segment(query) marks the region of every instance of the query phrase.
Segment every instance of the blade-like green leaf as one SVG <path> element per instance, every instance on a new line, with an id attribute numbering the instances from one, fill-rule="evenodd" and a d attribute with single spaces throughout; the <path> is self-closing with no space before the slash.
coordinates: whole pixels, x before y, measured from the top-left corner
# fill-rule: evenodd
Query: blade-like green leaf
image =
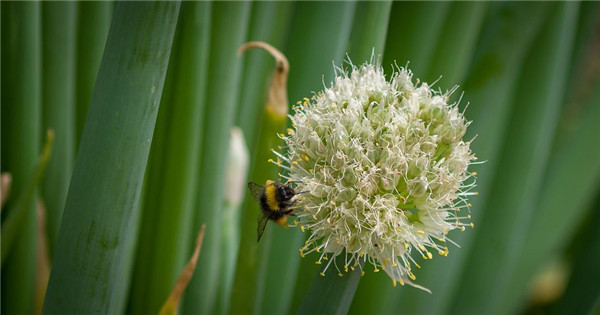
<path id="1" fill-rule="evenodd" d="M 390 22 L 387 33 L 385 56 L 383 62 L 383 66 L 388 67 L 396 62 L 400 66 L 405 66 L 409 61 L 409 67 L 417 76 L 426 75 L 431 59 L 434 54 L 434 48 L 441 32 L 447 15 L 450 2 L 425 2 L 395 2 L 392 7 Z"/>
<path id="2" fill-rule="evenodd" d="M 476 54 L 471 73 L 465 84 L 466 99 L 471 104 L 466 116 L 474 121 L 469 128 L 467 137 L 477 134 L 477 138 L 472 147 L 479 159 L 487 162 L 475 169 L 480 173 L 477 190 L 481 193 L 472 200 L 471 211 L 475 228 L 465 233 L 456 235 L 457 242 L 462 247 L 449 254 L 446 275 L 451 282 L 443 294 L 456 295 L 456 298 L 447 300 L 444 302 L 454 301 L 453 312 L 482 311 L 481 307 L 487 301 L 470 298 L 461 287 L 478 288 L 478 294 L 484 294 L 478 283 L 484 279 L 480 278 L 470 277 L 470 269 L 478 258 L 477 253 L 472 249 L 474 241 L 488 232 L 479 226 L 487 214 L 487 206 L 493 193 L 492 187 L 500 162 L 499 154 L 509 123 L 511 106 L 516 98 L 517 79 L 525 60 L 526 53 L 531 46 L 545 20 L 551 4 L 543 3 L 494 3 L 490 9 L 488 22 L 482 34 L 481 50 Z M 447 279 L 437 279 L 441 284 Z M 470 255 L 470 260 L 464 260 Z M 473 294 L 473 289 L 468 292 Z"/>
<path id="3" fill-rule="evenodd" d="M 74 110 L 75 82 L 75 42 L 76 2 L 45 2 L 42 8 L 42 19 L 43 39 L 42 43 L 43 55 L 43 82 L 42 86 L 43 112 L 43 130 L 52 129 L 55 134 L 55 142 L 54 153 L 49 162 L 47 174 L 44 178 L 41 193 L 45 205 L 47 225 L 49 251 L 50 257 L 52 257 L 72 171 L 75 152 L 75 114 Z"/>
<path id="4" fill-rule="evenodd" d="M 576 248 L 573 259 L 572 273 L 564 294 L 560 301 L 557 302 L 556 310 L 558 314 L 593 314 L 591 311 L 596 300 L 600 295 L 600 271 L 597 267 L 600 263 L 600 229 L 596 228 L 600 225 L 600 198 L 600 190 L 595 193 L 597 197 L 593 206 L 588 209 L 588 214 L 583 223 L 584 227 L 582 235 L 574 240 Z"/>
<path id="5" fill-rule="evenodd" d="M 494 183 L 485 215 L 479 222 L 478 227 L 481 231 L 474 244 L 469 271 L 465 276 L 461 291 L 463 297 L 469 297 L 468 303 L 460 303 L 459 310 L 464 311 L 468 310 L 480 313 L 490 313 L 499 307 L 506 290 L 508 275 L 514 267 L 518 246 L 524 242 L 543 178 L 543 173 L 548 159 L 560 108 L 564 99 L 570 61 L 570 54 L 575 32 L 578 2 L 560 4 L 555 7 L 544 28 L 537 38 L 524 64 L 517 92 L 513 102 L 514 107 L 503 149 L 497 157 L 499 171 Z"/>
<path id="6" fill-rule="evenodd" d="M 448 17 L 444 23 L 438 40 L 433 48 L 434 49 L 427 73 L 422 73 L 422 78 L 427 82 L 432 83 L 438 80 L 436 85 L 443 91 L 448 90 L 457 85 L 462 84 L 468 72 L 470 63 L 472 58 L 487 10 L 489 4 L 485 2 L 456 1 L 450 4 L 448 12 Z"/>
<path id="7" fill-rule="evenodd" d="M 288 45 L 285 50 L 290 63 L 289 92 L 289 101 L 293 104 L 305 97 L 310 97 L 314 91 L 321 90 L 324 82 L 329 84 L 333 77 L 332 61 L 340 65 L 345 55 L 352 28 L 352 24 L 356 6 L 356 2 L 299 2 L 296 6 L 289 38 Z M 305 235 L 296 229 L 283 229 L 276 227 L 271 230 L 270 249 L 267 260 L 267 264 L 263 267 L 265 282 L 263 292 L 261 312 L 270 313 L 282 313 L 295 312 L 303 298 L 313 276 L 317 272 L 299 273 L 300 259 L 297 251 L 302 246 Z M 304 259 L 304 263 L 314 266 L 315 258 L 310 256 Z"/>
<path id="8" fill-rule="evenodd" d="M 295 10 L 287 47 L 284 51 L 290 62 L 289 94 L 291 103 L 295 103 L 305 97 L 309 97 L 313 91 L 321 90 L 324 83 L 329 84 L 333 77 L 332 61 L 339 65 L 344 57 L 349 39 L 356 5 L 354 2 L 338 3 L 340 2 L 298 3 Z"/>
<path id="9" fill-rule="evenodd" d="M 596 299 L 595 303 L 594 304 L 591 309 L 589 314 L 600 314 L 600 294 Z"/>
<path id="10" fill-rule="evenodd" d="M 590 113 L 586 106 L 593 106 L 599 99 L 594 100 L 592 94 L 598 83 L 597 72 L 593 71 L 597 58 L 597 49 L 594 48 L 595 38 L 598 38 L 600 30 L 594 27 L 599 22 L 600 4 L 593 2 L 582 2 L 578 22 L 578 29 L 571 59 L 572 64 L 569 79 L 568 95 L 557 131 L 552 157 L 553 161 L 557 158 L 558 152 L 565 149 L 568 143 L 572 142 L 581 125 L 583 116 Z M 532 243 L 530 231 L 528 237 L 529 245 L 520 248 L 520 256 L 517 260 L 517 266 L 510 276 L 510 287 L 502 309 L 509 311 L 515 310 L 521 303 L 525 292 L 530 286 L 526 284 L 536 272 L 540 265 L 544 265 L 544 259 L 552 259 L 558 252 L 566 240 L 571 237 L 572 229 L 562 228 L 562 220 L 550 224 L 558 224 L 560 234 L 547 238 L 535 237 L 537 244 Z M 589 191 L 589 178 L 585 177 L 583 182 L 578 180 L 564 184 L 579 194 L 569 196 L 574 198 L 568 212 L 574 216 L 567 216 L 566 225 L 571 227 L 575 226 L 582 216 L 585 209 L 580 207 L 586 203 L 579 198 L 587 200 Z M 565 167 L 552 162 L 553 166 L 545 171 L 555 173 L 554 167 Z M 539 214 L 546 208 L 536 207 Z M 560 208 L 552 210 L 558 213 L 564 210 Z M 544 229 L 553 230 L 555 226 Z M 549 185 L 549 181 L 545 181 L 545 186 Z M 561 205 L 552 203 L 552 207 Z M 556 243 L 548 244 L 549 240 Z M 585 154 L 583 150 L 579 152 Z"/>
<path id="11" fill-rule="evenodd" d="M 347 314 L 353 299 L 357 287 L 361 277 L 362 270 L 359 267 L 354 270 L 349 272 L 341 277 L 333 272 L 328 272 L 324 277 L 319 274 L 315 275 L 311 285 L 309 289 L 309 293 L 303 301 L 298 311 L 298 314 Z"/>
<path id="12" fill-rule="evenodd" d="M 161 106 L 158 113 L 143 183 L 142 191 L 138 207 L 141 217 L 135 223 L 140 231 L 134 236 L 142 241 L 136 247 L 137 251 L 133 257 L 134 263 L 141 261 L 134 269 L 132 280 L 132 291 L 127 311 L 134 314 L 144 310 L 147 305 L 145 301 L 141 300 L 136 289 L 142 287 L 147 289 L 147 282 L 153 280 L 144 275 L 150 274 L 153 266 L 152 262 L 147 262 L 151 257 L 154 240 L 154 226 L 161 223 L 158 219 L 161 193 L 163 186 L 164 167 L 168 153 L 166 149 L 169 132 L 169 121 L 171 110 L 170 101 L 174 92 L 173 87 L 176 83 L 176 71 L 167 71 L 161 98 Z M 174 37 L 171 56 L 169 65 L 174 64 L 173 60 L 178 46 L 177 29 Z M 175 67 L 167 67 L 170 69 Z"/>
<path id="13" fill-rule="evenodd" d="M 596 79 L 596 83 L 593 89 L 594 93 L 589 99 L 576 130 L 568 135 L 556 150 L 547 167 L 544 182 L 534 214 L 535 219 L 531 223 L 518 260 L 518 265 L 511 277 L 511 282 L 508 289 L 509 295 L 504 301 L 512 301 L 505 308 L 511 311 L 527 287 L 527 282 L 542 261 L 554 255 L 565 243 L 584 216 L 586 208 L 592 200 L 600 185 L 600 146 L 596 145 L 600 131 L 600 80 Z"/>
<path id="14" fill-rule="evenodd" d="M 115 298 L 114 305 L 115 313 L 120 314 L 125 313 L 130 297 L 130 290 L 132 279 L 133 270 L 136 269 L 134 264 L 137 245 L 138 241 L 141 222 L 141 214 L 142 202 L 140 201 L 133 210 L 132 215 L 133 219 L 129 229 L 124 236 L 127 241 L 125 242 L 124 247 L 123 267 L 121 270 L 121 274 L 119 275 L 115 290 Z M 144 187 L 143 183 L 139 199 L 143 200 L 146 193 Z"/>
<path id="15" fill-rule="evenodd" d="M 77 148 L 80 142 L 91 98 L 92 92 L 104 50 L 109 29 L 114 5 L 114 1 L 83 1 L 78 3 L 77 38 L 76 79 L 76 102 L 75 115 L 76 119 L 75 124 L 76 132 L 74 136 Z"/>
<path id="16" fill-rule="evenodd" d="M 192 314 L 211 314 L 215 312 L 219 287 L 221 219 L 222 212 L 226 161 L 226 156 L 229 143 L 229 135 L 235 116 L 235 103 L 238 93 L 241 64 L 236 51 L 246 38 L 246 26 L 250 11 L 250 2 L 214 2 L 212 6 L 212 23 L 210 45 L 210 55 L 208 61 L 208 76 L 205 101 L 206 103 L 202 136 L 201 153 L 202 159 L 199 171 L 199 184 L 197 188 L 196 213 L 192 230 L 197 232 L 202 224 L 206 224 L 206 231 L 202 252 L 199 257 L 198 266 L 185 294 L 181 312 Z M 191 241 L 196 237 L 195 232 L 188 236 Z"/>
<path id="17" fill-rule="evenodd" d="M 126 244 L 134 210 L 137 206 L 169 57 L 179 10 L 179 2 L 136 3 L 130 2 L 119 2 L 117 6 L 93 94 L 88 118 L 84 130 L 63 216 L 52 270 L 43 312 L 51 314 L 98 313 L 115 313 L 116 289 L 123 274 Z"/>
<path id="18" fill-rule="evenodd" d="M 41 99 L 41 47 L 40 2 L 1 2 L 2 18 L 2 127 L 2 163 L 3 171 L 9 171 L 12 175 L 12 196 L 24 195 L 29 183 L 28 181 L 35 168 L 40 149 Z M 13 244 L 13 249 L 8 257 L 1 257 L 7 261 L 2 267 L 1 310 L 3 314 L 29 314 L 33 312 L 34 300 L 34 290 L 36 234 L 35 195 L 28 204 L 23 206 L 25 214 Z M 4 214 L 8 215 L 15 210 L 15 200 L 9 200 Z"/>
<path id="19" fill-rule="evenodd" d="M 355 12 L 350 40 L 349 41 L 349 49 L 348 54 L 350 58 L 355 65 L 359 65 L 370 60 L 373 53 L 375 58 L 383 54 L 384 50 L 389 18 L 392 5 L 392 1 L 376 1 L 370 2 L 366 1 L 362 1 L 357 4 Z"/>
<path id="20" fill-rule="evenodd" d="M 494 299 L 489 299 L 491 309 L 499 309 L 511 303 L 504 298 L 509 294 L 508 290 L 510 275 L 514 273 L 519 258 L 519 251 L 530 251 L 519 247 L 525 242 L 535 209 L 539 192 L 543 183 L 543 176 L 550 154 L 560 110 L 565 98 L 570 61 L 575 34 L 579 2 L 557 4 L 545 28 L 538 38 L 525 64 L 512 118 L 500 168 L 504 170 L 499 175 L 491 198 L 487 217 L 483 220 L 481 228 L 486 230 L 486 234 L 478 239 L 479 249 L 474 250 L 480 255 L 499 255 L 495 259 L 483 261 L 478 257 L 478 267 L 474 272 L 487 269 L 487 280 L 494 284 Z M 494 248 L 493 253 L 483 248 L 492 241 L 503 240 Z M 506 236 L 506 230 L 512 231 Z"/>
<path id="21" fill-rule="evenodd" d="M 152 174 L 148 185 L 152 187 L 152 193 L 146 195 L 141 231 L 132 291 L 130 312 L 137 314 L 156 314 L 168 296 L 188 257 L 192 220 L 194 214 L 200 143 L 206 74 L 206 60 L 208 49 L 210 2 L 184 2 L 182 6 L 160 109 L 157 121 L 156 140 L 163 140 L 151 149 L 152 158 L 149 163 Z"/>
<path id="22" fill-rule="evenodd" d="M 580 122 L 581 108 L 587 101 L 594 86 L 594 81 L 598 76 L 597 70 L 594 70 L 598 54 L 598 48 L 595 48 L 596 40 L 600 35 L 600 29 L 596 26 L 600 21 L 600 2 L 582 1 L 578 22 L 578 29 L 571 58 L 571 70 L 569 76 L 568 96 L 564 105 L 565 109 L 561 115 L 561 119 L 556 134 L 555 145 L 565 141 L 577 127 Z"/>

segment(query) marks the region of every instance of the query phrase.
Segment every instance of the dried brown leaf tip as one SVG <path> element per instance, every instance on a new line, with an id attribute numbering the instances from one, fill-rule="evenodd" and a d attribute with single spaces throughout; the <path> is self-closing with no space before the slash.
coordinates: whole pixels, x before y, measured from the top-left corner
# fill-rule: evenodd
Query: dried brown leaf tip
<path id="1" fill-rule="evenodd" d="M 192 256 L 184 268 L 176 282 L 173 288 L 169 297 L 165 303 L 160 310 L 159 315 L 169 315 L 178 313 L 178 308 L 182 295 L 190 281 L 192 277 L 196 267 L 199 254 L 202 246 L 205 229 L 205 225 L 203 225 L 200 230 L 197 236 L 196 241 L 195 248 Z"/>
<path id="2" fill-rule="evenodd" d="M 10 194 L 10 190 L 12 181 L 12 176 L 9 172 L 5 172 L 1 174 L 0 181 L 0 208 L 1 210 L 4 206 Z"/>
<path id="3" fill-rule="evenodd" d="M 288 112 L 287 79 L 289 68 L 289 63 L 286 57 L 276 48 L 264 42 L 253 41 L 243 44 L 238 51 L 238 55 L 249 49 L 256 48 L 260 48 L 265 50 L 271 54 L 276 60 L 276 68 L 269 91 L 269 96 L 266 105 L 268 109 L 272 110 L 276 113 L 281 115 L 286 116 Z"/>

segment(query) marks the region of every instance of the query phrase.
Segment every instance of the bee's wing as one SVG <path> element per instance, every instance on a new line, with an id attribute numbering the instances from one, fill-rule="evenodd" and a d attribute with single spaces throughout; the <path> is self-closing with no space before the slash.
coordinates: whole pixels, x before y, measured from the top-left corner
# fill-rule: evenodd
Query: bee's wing
<path id="1" fill-rule="evenodd" d="M 259 241 L 263 234 L 268 220 L 268 216 L 262 214 L 258 217 L 257 236 L 257 242 Z"/>
<path id="2" fill-rule="evenodd" d="M 260 201 L 261 195 L 262 195 L 262 191 L 264 187 L 254 182 L 250 182 L 249 181 L 248 186 L 252 194 L 256 200 Z"/>

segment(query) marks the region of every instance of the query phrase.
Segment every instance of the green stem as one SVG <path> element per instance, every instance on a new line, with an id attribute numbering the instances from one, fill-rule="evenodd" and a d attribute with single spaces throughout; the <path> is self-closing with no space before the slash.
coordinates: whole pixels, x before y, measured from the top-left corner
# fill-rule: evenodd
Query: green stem
<path id="1" fill-rule="evenodd" d="M 348 55 L 356 66 L 369 61 L 373 53 L 375 58 L 384 53 L 385 42 L 390 14 L 392 5 L 392 1 L 362 1 L 358 3 L 356 8 L 349 46 Z"/>
<path id="2" fill-rule="evenodd" d="M 75 36 L 76 4 L 72 2 L 45 2 L 42 9 L 43 41 L 43 125 L 45 130 L 52 129 L 56 137 L 53 157 L 50 159 L 47 171 L 47 175 L 43 180 L 41 195 L 45 203 L 50 260 L 53 255 L 74 161 L 75 151 L 75 119 L 74 114 L 75 76 Z"/>
<path id="3" fill-rule="evenodd" d="M 394 17 L 390 20 L 387 35 L 383 66 L 388 67 L 396 62 L 398 66 L 404 66 L 408 63 L 409 68 L 415 73 L 417 77 L 425 75 L 430 64 L 434 53 L 434 49 L 440 35 L 450 6 L 450 2 L 436 2 L 432 1 L 416 2 L 411 1 L 407 2 L 394 2 L 391 14 Z"/>
<path id="4" fill-rule="evenodd" d="M 92 92 L 104 50 L 111 21 L 114 1 L 83 1 L 78 3 L 77 40 L 76 75 L 76 82 L 75 99 L 76 103 L 75 114 L 75 144 L 78 148 L 81 139 L 90 103 Z"/>
<path id="5" fill-rule="evenodd" d="M 355 294 L 358 285 L 361 278 L 362 268 L 356 268 L 342 276 L 337 274 L 332 270 L 325 274 L 325 276 L 315 275 L 311 285 L 309 289 L 309 293 L 303 301 L 298 311 L 298 314 L 347 314 Z M 361 266 L 365 262 L 361 260 Z"/>
<path id="6" fill-rule="evenodd" d="M 3 171 L 12 172 L 12 196 L 24 195 L 30 184 L 28 181 L 36 166 L 40 148 L 41 100 L 41 15 L 39 2 L 2 2 L 2 121 L 2 125 Z M 7 259 L 2 268 L 2 314 L 29 314 L 33 312 L 36 251 L 36 218 L 35 205 L 36 193 L 23 207 L 24 214 L 13 244 L 13 249 L 8 257 L 1 259 Z M 17 210 L 15 202 L 9 200 L 6 210 L 8 214 Z"/>
<path id="7" fill-rule="evenodd" d="M 128 231 L 132 226 L 134 211 L 137 207 L 157 114 L 179 10 L 179 2 L 118 2 L 95 87 L 68 194 L 44 307 L 45 314 L 114 313 L 117 306 L 120 278 L 130 276 L 125 274 Z"/>
<path id="8" fill-rule="evenodd" d="M 235 103 L 238 93 L 238 83 L 241 64 L 236 52 L 246 37 L 246 25 L 250 9 L 250 2 L 214 2 L 212 6 L 212 25 L 210 37 L 210 51 L 205 101 L 206 103 L 201 144 L 201 158 L 199 170 L 196 205 L 196 214 L 193 222 L 192 233 L 188 235 L 190 241 L 194 239 L 202 224 L 206 224 L 206 232 L 204 238 L 202 251 L 199 257 L 197 269 L 186 291 L 181 312 L 192 314 L 213 314 L 216 309 L 219 286 L 219 276 L 221 248 L 220 231 L 224 192 L 225 188 L 224 178 L 230 131 L 234 120 Z"/>
<path id="9" fill-rule="evenodd" d="M 172 287 L 189 257 L 188 248 L 192 245 L 188 236 L 192 233 L 192 219 L 194 214 L 200 152 L 200 144 L 206 75 L 206 58 L 208 54 L 208 36 L 210 28 L 210 2 L 183 2 L 160 108 L 155 133 L 155 141 L 151 150 L 148 169 L 150 174 L 147 184 L 148 192 L 145 196 L 141 230 L 132 290 L 129 312 L 135 314 L 156 314 L 168 297 Z"/>
<path id="10" fill-rule="evenodd" d="M 497 158 L 499 172 L 496 177 L 485 215 L 478 225 L 480 231 L 486 231 L 478 236 L 474 244 L 472 260 L 478 262 L 469 268 L 468 278 L 480 279 L 476 281 L 464 281 L 475 285 L 463 285 L 461 292 L 477 299 L 469 305 L 469 309 L 487 313 L 509 304 L 504 298 L 507 294 L 509 275 L 513 273 L 517 263 L 518 251 L 530 252 L 529 248 L 521 249 L 534 218 L 533 214 L 543 182 L 543 174 L 550 157 L 551 148 L 561 108 L 565 99 L 572 47 L 575 34 L 579 4 L 575 2 L 563 2 L 553 7 L 545 24 L 532 46 L 524 63 L 520 74 L 512 112 L 504 146 Z M 495 242 L 493 247 L 488 245 Z"/>

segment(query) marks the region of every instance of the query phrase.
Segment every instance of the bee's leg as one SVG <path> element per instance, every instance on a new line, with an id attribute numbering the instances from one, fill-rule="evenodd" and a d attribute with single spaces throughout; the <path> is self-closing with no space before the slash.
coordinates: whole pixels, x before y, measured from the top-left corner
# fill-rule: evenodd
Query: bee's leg
<path id="1" fill-rule="evenodd" d="M 286 215 L 295 216 L 297 216 L 293 211 L 297 209 L 299 209 L 299 207 L 295 208 L 289 209 L 283 213 Z"/>

